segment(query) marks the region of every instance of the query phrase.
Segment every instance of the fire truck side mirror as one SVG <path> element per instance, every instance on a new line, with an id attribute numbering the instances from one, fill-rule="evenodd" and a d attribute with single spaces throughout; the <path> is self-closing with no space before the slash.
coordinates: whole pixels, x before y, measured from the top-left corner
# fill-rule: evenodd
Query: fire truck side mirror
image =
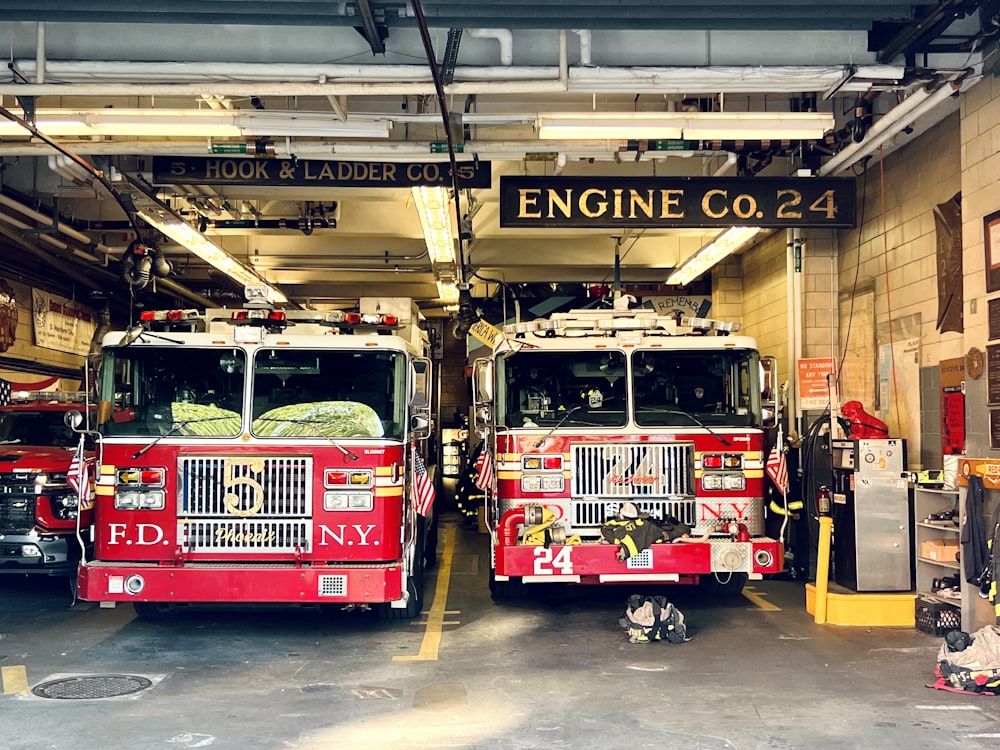
<path id="1" fill-rule="evenodd" d="M 493 361 L 486 359 L 479 359 L 474 362 L 474 376 L 476 403 L 491 403 L 493 399 Z"/>
<path id="2" fill-rule="evenodd" d="M 411 363 L 411 379 L 410 406 L 414 409 L 429 409 L 430 401 L 431 373 L 430 361 L 425 358 L 414 358 Z"/>
<path id="3" fill-rule="evenodd" d="M 83 415 L 79 410 L 73 409 L 66 412 L 63 419 L 65 425 L 76 432 L 83 422 Z"/>
<path id="4" fill-rule="evenodd" d="M 778 391 L 777 382 L 778 370 L 776 357 L 771 356 L 761 356 L 761 402 L 763 427 L 767 428 L 776 426 L 778 419 Z"/>

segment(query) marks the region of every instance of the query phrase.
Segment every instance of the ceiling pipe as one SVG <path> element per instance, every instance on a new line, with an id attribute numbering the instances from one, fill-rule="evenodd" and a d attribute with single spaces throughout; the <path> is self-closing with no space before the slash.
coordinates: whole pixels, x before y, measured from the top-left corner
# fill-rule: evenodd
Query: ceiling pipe
<path id="1" fill-rule="evenodd" d="M 97 96 L 172 96 L 197 98 L 206 93 L 222 97 L 245 96 L 249 90 L 258 96 L 433 95 L 433 84 L 426 67 L 407 65 L 292 65 L 212 63 L 150 63 L 103 61 L 48 61 L 47 72 L 60 83 L 32 84 L 0 84 L 0 94 L 14 95 Z M 686 94 L 695 90 L 723 93 L 796 93 L 827 89 L 843 80 L 843 65 L 817 66 L 607 67 L 578 66 L 564 76 L 564 29 L 560 33 L 559 65 L 554 78 L 552 66 L 458 66 L 453 83 L 445 87 L 448 93 L 527 93 L 564 90 L 576 93 L 637 93 Z M 865 92 L 876 82 L 896 87 L 904 72 L 900 65 L 865 66 L 841 91 Z M 11 63 L 28 75 L 36 70 L 35 61 L 24 59 Z"/>
<path id="2" fill-rule="evenodd" d="M 966 69 L 952 77 L 935 88 L 926 86 L 915 92 L 894 108 L 886 113 L 867 131 L 867 135 L 862 141 L 853 143 L 837 153 L 820 168 L 818 174 L 822 176 L 832 175 L 849 168 L 861 159 L 871 154 L 900 132 L 913 121 L 925 115 L 947 99 L 960 91 L 964 80 L 972 73 L 972 69 Z"/>
<path id="3" fill-rule="evenodd" d="M 511 29 L 503 28 L 469 28 L 466 33 L 474 38 L 487 39 L 496 39 L 500 45 L 500 62 L 503 67 L 511 66 L 513 62 L 513 34 Z"/>
<path id="4" fill-rule="evenodd" d="M 59 220 L 58 225 L 59 232 L 80 242 L 89 250 L 95 250 L 109 256 L 115 252 L 106 245 L 97 242 L 85 234 Z M 6 206 L 35 221 L 40 225 L 53 225 L 53 217 L 34 210 L 11 198 L 0 193 L 0 205 Z M 26 224 L 24 228 L 32 228 Z"/>
<path id="5" fill-rule="evenodd" d="M 340 141 L 299 140 L 275 142 L 274 156 L 280 158 L 318 158 L 350 160 L 363 160 L 374 156 L 386 162 L 416 160 L 422 161 L 443 161 L 442 155 L 432 154 L 430 141 L 395 142 L 391 141 L 352 142 Z M 638 154 L 641 160 L 717 156 L 734 148 L 734 142 L 723 142 L 720 147 L 680 151 L 645 151 L 629 150 L 625 141 L 611 140 L 587 141 L 546 141 L 544 150 L 565 153 L 569 159 L 620 159 L 622 153 Z M 505 140 L 493 141 L 465 142 L 463 157 L 500 160 L 522 160 L 526 154 L 539 151 L 539 140 Z M 186 142 L 150 140 L 141 142 L 142 150 L 162 156 L 211 156 L 210 148 L 204 140 Z M 82 144 L 91 156 L 130 155 L 136 152 L 136 141 L 102 141 Z M 40 156 L 51 151 L 47 145 L 33 142 L 0 142 L 0 156 Z M 762 142 L 743 142 L 744 150 L 752 151 L 762 149 Z"/>
<path id="6" fill-rule="evenodd" d="M 87 288 L 97 291 L 104 291 L 102 286 L 87 276 L 78 272 L 71 266 L 61 259 L 37 245 L 24 239 L 18 232 L 0 226 L 0 234 L 37 257 L 45 264 L 52 267 L 62 275 Z M 39 235 L 39 239 L 56 248 L 72 252 L 68 245 L 48 235 Z M 0 219 L 11 226 L 20 229 L 30 229 L 29 226 L 0 213 Z"/>

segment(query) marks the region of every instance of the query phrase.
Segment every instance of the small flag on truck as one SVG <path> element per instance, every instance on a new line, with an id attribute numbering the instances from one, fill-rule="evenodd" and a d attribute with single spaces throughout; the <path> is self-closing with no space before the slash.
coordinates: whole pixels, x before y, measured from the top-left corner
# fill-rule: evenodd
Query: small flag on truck
<path id="1" fill-rule="evenodd" d="M 416 510 L 420 515 L 425 516 L 429 514 L 435 498 L 435 491 L 425 465 L 415 447 L 413 447 L 413 484 Z"/>
<path id="2" fill-rule="evenodd" d="M 494 467 L 491 452 L 488 445 L 484 444 L 476 463 L 476 468 L 477 474 L 475 484 L 481 490 L 486 491 L 492 488 L 494 476 Z"/>

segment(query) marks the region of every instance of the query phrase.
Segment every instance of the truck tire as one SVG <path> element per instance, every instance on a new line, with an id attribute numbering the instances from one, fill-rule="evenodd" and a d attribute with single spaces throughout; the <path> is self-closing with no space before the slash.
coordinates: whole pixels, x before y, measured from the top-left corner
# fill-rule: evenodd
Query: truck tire
<path id="1" fill-rule="evenodd" d="M 405 608 L 393 608 L 389 602 L 378 604 L 376 608 L 380 620 L 409 620 L 415 618 L 420 614 L 422 607 L 422 591 L 418 592 L 417 586 L 414 576 L 410 576 L 407 581 L 407 591 L 409 595 L 407 601 Z"/>
<path id="2" fill-rule="evenodd" d="M 700 581 L 701 589 L 710 596 L 721 598 L 735 598 L 741 595 L 748 578 L 747 573 L 734 573 L 729 574 L 728 581 L 723 574 L 723 581 L 720 581 L 715 574 L 710 574 L 702 575 Z"/>
<path id="3" fill-rule="evenodd" d="M 495 572 L 492 568 L 490 572 L 489 585 L 491 595 L 494 601 L 499 602 L 520 600 L 524 598 L 526 593 L 526 587 L 523 581 L 520 577 L 513 577 L 506 580 L 497 580 L 495 576 Z"/>

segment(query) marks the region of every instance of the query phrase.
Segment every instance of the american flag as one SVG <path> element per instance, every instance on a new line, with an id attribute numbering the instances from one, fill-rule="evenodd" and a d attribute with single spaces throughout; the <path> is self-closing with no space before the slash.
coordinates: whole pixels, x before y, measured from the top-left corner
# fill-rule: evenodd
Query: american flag
<path id="1" fill-rule="evenodd" d="M 76 492 L 78 496 L 81 510 L 89 509 L 91 505 L 90 498 L 89 463 L 87 463 L 84 451 L 84 437 L 81 433 L 79 442 L 67 473 L 67 482 Z"/>
<path id="2" fill-rule="evenodd" d="M 0 378 L 0 406 L 5 406 L 10 404 L 12 396 L 12 385 L 10 381 Z"/>
<path id="3" fill-rule="evenodd" d="M 784 452 L 783 439 L 783 435 L 780 427 L 775 445 L 769 455 L 766 466 L 766 472 L 783 496 L 788 494 L 789 490 L 789 482 L 786 457 Z"/>
<path id="4" fill-rule="evenodd" d="M 435 498 L 435 489 L 422 459 L 414 447 L 413 452 L 413 483 L 416 509 L 419 514 L 425 517 L 429 514 Z"/>
<path id="5" fill-rule="evenodd" d="M 486 491 L 492 488 L 494 477 L 494 466 L 491 452 L 488 446 L 484 444 L 476 463 L 477 476 L 475 482 L 476 486 L 481 490 Z"/>

